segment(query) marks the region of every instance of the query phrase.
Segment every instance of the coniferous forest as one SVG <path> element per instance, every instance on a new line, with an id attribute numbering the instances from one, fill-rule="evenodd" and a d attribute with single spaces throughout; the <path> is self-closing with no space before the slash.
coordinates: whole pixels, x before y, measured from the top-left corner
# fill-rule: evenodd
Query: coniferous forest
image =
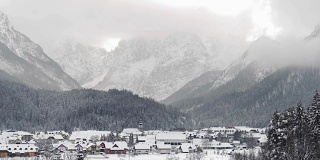
<path id="1" fill-rule="evenodd" d="M 2 130 L 7 129 L 11 129 L 31 131 L 50 130 L 60 130 L 71 131 L 75 128 L 85 129 L 106 130 L 120 131 L 125 127 L 137 127 L 140 120 L 143 122 L 145 129 L 172 129 L 184 127 L 188 122 L 184 114 L 175 109 L 169 108 L 149 98 L 142 98 L 128 91 L 111 90 L 107 92 L 88 89 L 80 89 L 63 92 L 58 92 L 32 89 L 19 83 L 2 80 L 0 82 L 0 126 Z"/>
<path id="2" fill-rule="evenodd" d="M 312 105 L 309 107 L 304 107 L 300 101 L 297 106 L 289 109 L 283 112 L 276 112 L 273 114 L 270 126 L 268 130 L 268 143 L 264 147 L 262 155 L 263 159 L 282 160 L 319 160 L 320 158 L 320 96 L 317 90 L 314 95 Z"/>

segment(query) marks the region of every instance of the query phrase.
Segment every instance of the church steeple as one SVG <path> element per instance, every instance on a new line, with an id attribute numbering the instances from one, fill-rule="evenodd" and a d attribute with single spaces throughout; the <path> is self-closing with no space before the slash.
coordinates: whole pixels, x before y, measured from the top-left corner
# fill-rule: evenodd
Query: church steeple
<path id="1" fill-rule="evenodd" d="M 143 123 L 141 118 L 140 117 L 138 128 L 142 133 L 143 131 Z"/>

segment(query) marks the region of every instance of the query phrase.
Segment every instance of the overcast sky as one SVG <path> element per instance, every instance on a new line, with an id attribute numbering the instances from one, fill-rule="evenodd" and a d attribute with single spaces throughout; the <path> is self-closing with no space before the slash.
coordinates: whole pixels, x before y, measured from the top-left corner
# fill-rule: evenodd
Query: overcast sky
<path id="1" fill-rule="evenodd" d="M 241 43 L 254 40 L 263 35 L 279 40 L 284 40 L 290 38 L 301 39 L 311 33 L 315 26 L 320 23 L 320 0 L 0 0 L 0 9 L 8 15 L 15 28 L 28 36 L 34 41 L 42 45 L 49 45 L 54 42 L 67 38 L 76 40 L 96 46 L 104 47 L 108 49 L 112 48 L 121 39 L 126 39 L 134 37 L 157 38 L 161 38 L 175 32 L 179 31 L 196 33 L 203 37 L 213 37 L 227 43 Z"/>

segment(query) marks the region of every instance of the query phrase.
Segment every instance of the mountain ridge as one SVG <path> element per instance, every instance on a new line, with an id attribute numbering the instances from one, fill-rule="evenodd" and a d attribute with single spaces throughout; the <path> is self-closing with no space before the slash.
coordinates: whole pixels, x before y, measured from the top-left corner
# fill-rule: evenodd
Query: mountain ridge
<path id="1" fill-rule="evenodd" d="M 26 36 L 18 31 L 14 29 L 6 15 L 2 12 L 0 12 L 1 23 L 0 24 L 0 41 L 2 45 L 2 51 L 6 50 L 6 54 L 15 54 L 16 56 L 16 65 L 20 65 L 17 62 L 19 61 L 21 62 L 20 58 L 24 60 L 23 64 L 24 63 L 28 63 L 29 67 L 23 69 L 34 69 L 32 73 L 22 73 L 23 68 L 19 68 L 12 66 L 9 74 L 13 74 L 18 77 L 22 79 L 26 84 L 32 84 L 33 87 L 37 87 L 37 85 L 34 81 L 41 81 L 42 83 L 46 83 L 46 85 L 42 85 L 40 86 L 48 89 L 61 90 L 68 90 L 81 87 L 78 83 L 63 71 L 60 66 L 44 53 L 42 48 L 37 44 L 32 41 Z M 28 76 L 30 79 L 23 79 L 23 74 Z M 3 66 L 5 67 L 6 59 L 2 59 Z M 11 70 L 15 68 L 18 70 Z M 11 52 L 6 49 L 8 48 Z M 1 69 L 5 68 L 0 68 Z"/>

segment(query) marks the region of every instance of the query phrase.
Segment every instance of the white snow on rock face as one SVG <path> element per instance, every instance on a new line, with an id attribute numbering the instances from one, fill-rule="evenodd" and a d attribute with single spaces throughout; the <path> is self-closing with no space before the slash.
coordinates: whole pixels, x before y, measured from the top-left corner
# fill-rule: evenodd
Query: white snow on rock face
<path id="1" fill-rule="evenodd" d="M 275 66 L 264 59 L 263 57 L 268 57 L 268 55 L 272 52 L 277 49 L 278 45 L 277 42 L 270 39 L 266 37 L 261 37 L 251 45 L 241 58 L 231 64 L 215 82 L 211 88 L 211 90 L 213 90 L 225 84 L 235 78 L 239 73 L 250 66 L 254 73 L 255 82 L 259 82 L 271 74 L 275 71 L 276 71 L 277 66 Z"/>
<path id="2" fill-rule="evenodd" d="M 316 37 L 314 36 L 320 36 L 320 24 L 318 24 L 315 28 L 313 32 L 312 32 L 310 36 Z"/>
<path id="3" fill-rule="evenodd" d="M 96 82 L 96 81 L 103 78 L 98 78 L 106 72 L 109 64 L 108 53 L 105 49 L 101 48 L 94 47 L 71 40 L 67 40 L 60 43 L 51 50 L 49 50 L 49 55 L 62 67 L 64 71 L 80 83 L 81 85 L 90 87 L 95 85 L 100 81 Z"/>
<path id="4" fill-rule="evenodd" d="M 105 90 L 113 88 L 125 89 L 132 90 L 133 92 L 143 96 L 151 97 L 157 100 L 161 100 L 166 98 L 176 91 L 188 82 L 193 79 L 212 68 L 218 68 L 222 66 L 214 66 L 217 64 L 209 64 L 210 56 L 202 41 L 198 36 L 193 34 L 178 33 L 167 37 L 163 40 L 151 40 L 136 39 L 125 41 L 121 41 L 116 49 L 110 53 L 113 58 L 112 64 L 110 69 L 102 81 L 93 88 Z"/>
<path id="5" fill-rule="evenodd" d="M 198 36 L 194 34 L 182 33 L 176 33 L 159 40 L 154 39 L 152 40 L 148 39 L 136 38 L 128 40 L 121 40 L 116 48 L 109 52 L 102 49 L 74 42 L 68 42 L 56 47 L 55 51 L 49 51 L 53 59 L 59 63 L 66 72 L 74 78 L 84 87 L 92 88 L 102 90 L 106 90 L 114 88 L 130 90 L 139 95 L 153 98 L 157 100 L 162 100 L 169 96 L 191 80 L 199 76 L 205 72 L 214 69 L 222 70 L 230 60 L 225 60 L 225 58 L 215 53 L 215 41 L 204 41 Z"/>
<path id="6" fill-rule="evenodd" d="M 15 61 L 14 63 L 17 65 L 22 65 L 18 63 L 23 63 L 24 66 L 28 65 L 29 69 L 33 68 L 33 74 L 29 73 L 28 80 L 22 78 L 21 80 L 28 84 L 33 84 L 32 86 L 38 88 L 50 89 L 59 90 L 68 90 L 81 87 L 78 83 L 63 71 L 60 66 L 47 56 L 39 45 L 33 42 L 26 36 L 15 30 L 4 13 L 0 11 L 0 42 L 10 49 L 17 57 L 15 59 L 11 54 L 11 61 Z M 14 76 L 18 76 L 20 71 L 20 77 L 22 74 L 27 75 L 28 73 L 21 73 L 25 71 L 19 69 L 19 71 L 17 69 L 20 68 L 11 66 L 12 70 L 8 70 L 12 76 L 14 71 Z M 43 83 L 41 87 L 34 84 L 36 82 L 31 82 L 34 80 Z M 3 58 L 2 63 L 6 63 Z M 0 68 L 6 71 L 5 68 Z M 20 58 L 23 60 L 16 60 Z"/>

